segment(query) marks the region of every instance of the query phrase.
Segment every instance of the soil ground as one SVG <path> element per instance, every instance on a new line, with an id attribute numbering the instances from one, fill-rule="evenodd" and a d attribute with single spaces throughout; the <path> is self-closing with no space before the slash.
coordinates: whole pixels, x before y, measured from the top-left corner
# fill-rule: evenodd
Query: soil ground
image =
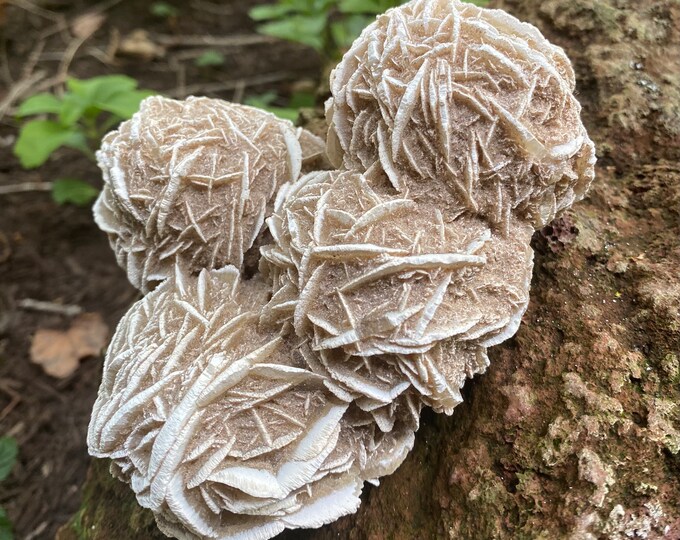
<path id="1" fill-rule="evenodd" d="M 492 349 L 490 370 L 465 387 L 465 402 L 449 417 L 425 412 L 414 449 L 400 468 L 366 493 L 359 512 L 320 529 L 306 532 L 290 531 L 284 538 L 371 540 L 425 538 L 496 539 L 680 539 L 680 217 L 680 4 L 675 0 L 496 0 L 494 4 L 533 24 L 568 53 L 576 70 L 583 117 L 598 150 L 597 179 L 588 197 L 535 238 L 536 255 L 530 305 L 516 337 Z M 78 305 L 103 314 L 111 328 L 135 296 L 115 264 L 102 234 L 95 229 L 88 209 L 55 206 L 46 195 L 33 193 L 0 198 L 0 433 L 13 433 L 21 445 L 20 463 L 0 494 L 21 538 L 51 538 L 56 527 L 79 506 L 79 488 L 86 469 L 84 434 L 101 367 L 101 359 L 88 359 L 71 379 L 56 382 L 27 360 L 31 334 L 38 328 L 67 326 L 68 319 L 17 309 L 25 298 Z M 148 15 L 148 4 L 133 1 L 108 4 L 106 23 L 72 61 L 70 72 L 83 77 L 106 72 L 130 73 L 146 86 L 170 94 L 192 85 L 232 100 L 238 84 L 224 82 L 289 71 L 292 81 L 315 73 L 318 65 L 300 49 L 268 44 L 229 50 L 222 70 L 197 70 L 185 54 L 196 52 L 187 47 L 170 50 L 172 56 L 151 62 L 122 61 L 116 66 L 103 65 L 88 49 L 106 50 L 113 28 L 146 27 L 154 36 L 231 35 L 252 31 L 242 4 L 215 4 L 194 0 L 181 7 L 185 18 L 161 22 Z M 110 477 L 106 460 L 91 467 L 83 504 L 60 536 L 65 540 L 161 539 L 149 512 L 140 511 L 130 490 Z M 84 3 L 43 6 L 51 11 L 36 13 L 27 0 L 0 1 L 6 7 L 2 33 L 12 76 L 18 80 L 41 36 L 55 28 L 60 16 L 70 20 L 87 9 Z M 0 124 L 0 185 L 53 179 L 56 175 L 79 175 L 98 182 L 95 167 L 66 152 L 37 172 L 22 172 L 9 150 L 17 128 L 6 115 Z M 44 44 L 50 55 L 68 47 L 59 31 Z M 57 70 L 49 55 L 35 68 Z M 0 88 L 0 101 L 11 86 L 6 80 Z M 177 63 L 187 66 L 183 85 Z M 0 38 L 0 69 L 4 57 Z"/>
<path id="2" fill-rule="evenodd" d="M 100 378 L 102 358 L 87 358 L 73 375 L 61 381 L 46 375 L 28 359 L 32 336 L 39 328 L 67 328 L 70 318 L 20 307 L 25 299 L 80 306 L 84 311 L 101 313 L 112 332 L 119 318 L 138 296 L 116 264 L 105 235 L 95 227 L 89 207 L 58 206 L 46 192 L 28 192 L 0 196 L 0 434 L 15 436 L 20 446 L 19 460 L 10 478 L 0 488 L 0 505 L 7 509 L 18 539 L 54 538 L 55 531 L 80 507 L 81 489 L 89 464 L 85 442 L 86 429 Z M 290 91 L 292 83 L 318 77 L 319 61 L 307 48 L 280 42 L 224 47 L 223 37 L 256 35 L 247 13 L 253 1 L 210 2 L 201 0 L 176 3 L 179 16 L 163 19 L 152 16 L 149 2 L 127 0 L 98 3 L 59 1 L 33 3 L 23 0 L 0 2 L 0 103 L 22 86 L 21 81 L 35 75 L 32 87 L 49 86 L 73 40 L 69 27 L 76 17 L 93 10 L 106 16 L 102 27 L 79 47 L 68 68 L 68 75 L 83 78 L 112 73 L 124 73 L 138 80 L 141 87 L 179 98 L 191 92 L 235 101 L 273 89 L 283 96 Z M 63 176 L 85 179 L 97 187 L 101 185 L 97 166 L 71 149 L 58 152 L 46 165 L 31 171 L 23 170 L 11 151 L 18 129 L 10 109 L 0 119 L 0 187 L 28 182 L 47 182 Z M 129 57 L 106 58 L 116 40 L 138 28 L 144 28 L 153 42 L 172 43 L 163 57 L 152 60 Z M 193 60 L 207 48 L 222 51 L 226 61 L 218 68 L 197 68 Z"/>

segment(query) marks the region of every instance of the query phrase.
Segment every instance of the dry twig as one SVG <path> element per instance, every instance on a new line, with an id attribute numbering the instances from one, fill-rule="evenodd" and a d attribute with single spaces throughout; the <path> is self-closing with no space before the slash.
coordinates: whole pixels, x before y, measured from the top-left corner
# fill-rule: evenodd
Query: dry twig
<path id="1" fill-rule="evenodd" d="M 6 261 L 11 257 L 12 252 L 9 240 L 4 232 L 0 231 L 0 264 Z"/>
<path id="2" fill-rule="evenodd" d="M 43 79 L 47 74 L 43 71 L 34 72 L 30 77 L 23 79 L 14 84 L 14 85 L 8 92 L 4 99 L 0 103 L 0 119 L 2 119 L 6 113 L 12 106 L 15 102 L 25 96 L 30 90 L 34 88 L 36 84 Z M 2 193 L 1 188 L 0 193 Z"/>
<path id="3" fill-rule="evenodd" d="M 52 191 L 52 183 L 48 182 L 24 182 L 19 184 L 12 184 L 4 186 L 0 186 L 0 195 L 14 194 L 17 193 L 37 191 Z"/>
<path id="4" fill-rule="evenodd" d="M 237 35 L 220 37 L 197 35 L 174 36 L 170 35 L 160 35 L 156 36 L 156 42 L 161 45 L 167 47 L 211 46 L 214 47 L 236 47 L 257 44 L 269 44 L 278 41 L 271 37 L 252 34 L 246 34 L 244 35 Z"/>
<path id="5" fill-rule="evenodd" d="M 14 81 L 9 68 L 9 59 L 7 51 L 7 41 L 4 37 L 0 41 L 0 71 L 4 80 L 8 87 L 12 85 Z"/>
<path id="6" fill-rule="evenodd" d="M 43 79 L 47 74 L 43 71 L 33 71 L 39 59 L 44 47 L 45 41 L 39 41 L 30 54 L 22 71 L 22 75 L 20 80 L 14 83 L 0 103 L 0 118 L 1 120 L 15 102 L 29 93 L 33 93 L 33 89 L 37 82 Z"/>
<path id="7" fill-rule="evenodd" d="M 62 315 L 72 317 L 82 314 L 83 310 L 80 306 L 74 305 L 65 305 L 52 302 L 42 301 L 27 298 L 18 301 L 17 306 L 23 309 L 42 312 Z"/>
<path id="8" fill-rule="evenodd" d="M 205 84 L 195 84 L 184 87 L 184 94 L 179 94 L 179 89 L 174 89 L 166 94 L 172 97 L 179 97 L 185 95 L 191 95 L 195 93 L 200 93 L 205 94 L 237 89 L 242 86 L 243 88 L 288 80 L 294 77 L 293 73 L 274 73 L 255 76 L 251 78 L 244 78 L 236 80 Z"/>
<path id="9" fill-rule="evenodd" d="M 53 21 L 56 21 L 61 18 L 59 15 L 51 11 L 38 6 L 32 3 L 27 0 L 7 0 L 7 3 L 15 6 L 31 13 L 35 14 Z"/>
<path id="10" fill-rule="evenodd" d="M 3 409 L 0 413 L 0 421 L 7 417 L 22 400 L 21 395 L 15 390 L 11 387 L 11 383 L 17 384 L 16 382 L 8 379 L 2 379 L 0 382 L 0 390 L 7 394 L 10 398 L 10 402 Z"/>

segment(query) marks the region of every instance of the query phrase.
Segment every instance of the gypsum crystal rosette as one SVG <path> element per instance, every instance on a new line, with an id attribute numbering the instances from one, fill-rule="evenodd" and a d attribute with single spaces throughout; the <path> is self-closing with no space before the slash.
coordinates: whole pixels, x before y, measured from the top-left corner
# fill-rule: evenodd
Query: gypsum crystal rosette
<path id="1" fill-rule="evenodd" d="M 274 284 L 274 296 L 262 314 L 265 321 L 292 321 L 299 336 L 310 336 L 312 348 L 321 353 L 307 361 L 315 370 L 331 378 L 338 387 L 338 396 L 347 391 L 363 410 L 379 410 L 414 384 L 430 407 L 450 413 L 461 398 L 459 391 L 466 376 L 485 370 L 487 347 L 509 338 L 517 329 L 527 305 L 533 253 L 529 246 L 532 227 L 513 219 L 508 237 L 493 232 L 483 220 L 460 217 L 449 222 L 439 209 L 394 195 L 390 184 L 370 182 L 361 174 L 353 172 L 320 172 L 307 175 L 293 185 L 282 187 L 275 214 L 267 221 L 275 243 L 262 249 L 262 268 Z M 389 426 L 388 419 L 376 417 L 381 427 Z"/>
<path id="2" fill-rule="evenodd" d="M 103 380 L 87 436 L 91 455 L 111 458 L 114 474 L 131 485 L 141 505 L 152 510 L 162 531 L 184 538 L 269 538 L 287 527 L 316 527 L 356 510 L 364 480 L 376 481 L 379 476 L 392 473 L 411 449 L 420 406 L 389 435 L 377 431 L 371 421 L 349 403 L 338 399 L 324 387 L 322 378 L 309 370 L 294 346 L 275 333 L 257 333 L 258 306 L 264 303 L 268 289 L 260 282 L 242 283 L 234 266 L 202 273 L 197 277 L 178 274 L 134 305 L 121 322 L 108 351 Z"/>
<path id="3" fill-rule="evenodd" d="M 413 403 L 414 396 L 438 413 L 452 414 L 455 407 L 462 402 L 461 390 L 466 380 L 485 371 L 489 362 L 485 346 L 474 342 L 470 343 L 449 339 L 439 343 L 425 353 L 391 355 L 387 354 L 364 357 L 348 354 L 339 349 L 318 351 L 305 357 L 312 370 L 326 377 L 325 386 L 340 399 L 351 400 L 361 410 L 370 415 L 380 430 L 386 433 L 393 431 L 396 423 L 417 426 L 417 421 L 408 419 L 416 409 Z M 411 411 L 411 415 L 404 412 Z"/>
<path id="4" fill-rule="evenodd" d="M 319 172 L 305 176 L 297 183 L 284 189 L 283 203 L 268 222 L 276 244 L 262 248 L 263 257 L 278 288 L 270 305 L 274 317 L 293 315 L 295 328 L 300 336 L 311 329 L 314 349 L 344 348 L 347 353 L 365 356 L 386 353 L 405 354 L 426 352 L 438 342 L 453 337 L 467 341 L 481 338 L 487 346 L 514 333 L 526 307 L 532 264 L 532 252 L 528 245 L 533 231 L 529 225 L 511 220 L 511 233 L 506 237 L 495 232 L 482 220 L 462 217 L 452 220 L 436 208 L 394 194 L 389 184 L 372 182 L 357 172 Z"/>
<path id="5" fill-rule="evenodd" d="M 431 201 L 442 210 L 477 215 L 507 231 L 511 213 L 539 228 L 553 219 L 554 215 L 583 197 L 594 176 L 594 148 L 579 117 L 580 107 L 573 94 L 576 79 L 564 50 L 549 43 L 536 28 L 498 10 L 485 9 L 457 0 L 415 0 L 387 12 L 365 29 L 331 75 L 332 98 L 328 101 L 329 153 L 335 164 L 363 171 L 384 171 L 398 192 L 408 191 L 413 199 Z"/>
<path id="6" fill-rule="evenodd" d="M 113 472 L 132 487 L 141 505 L 151 508 L 162 531 L 180 538 L 267 539 L 286 528 L 316 527 L 356 510 L 362 485 L 394 471 L 411 449 L 422 405 L 450 414 L 460 401 L 463 383 L 488 366 L 487 348 L 514 335 L 527 305 L 533 254 L 528 244 L 533 230 L 583 196 L 593 177 L 594 150 L 580 119 L 572 69 L 563 51 L 547 42 L 536 29 L 498 11 L 481 9 L 455 0 L 412 1 L 379 17 L 354 44 L 332 76 L 327 157 L 339 171 L 312 171 L 327 166 L 320 139 L 258 110 L 196 97 L 183 102 L 151 98 L 136 117 L 106 139 L 99 157 L 107 183 L 94 212 L 134 285 L 149 293 L 124 316 L 107 355 L 104 377 L 87 441 L 92 455 L 111 458 Z M 241 280 L 244 251 L 267 242 L 266 226 L 273 240 L 261 249 L 259 275 Z"/>
<path id="7" fill-rule="evenodd" d="M 154 96 L 144 100 L 138 113 L 104 138 L 97 157 L 104 176 L 105 187 L 95 205 L 95 218 L 100 228 L 107 232 L 119 264 L 125 269 L 132 284 L 145 292 L 172 273 L 176 261 L 192 273 L 204 268 L 219 268 L 228 264 L 240 267 L 245 252 L 251 247 L 271 209 L 275 192 L 280 184 L 297 179 L 301 168 L 302 155 L 297 132 L 290 122 L 279 119 L 264 111 L 215 99 L 193 97 L 180 101 Z M 310 152 L 318 153 L 311 140 L 307 145 Z"/>

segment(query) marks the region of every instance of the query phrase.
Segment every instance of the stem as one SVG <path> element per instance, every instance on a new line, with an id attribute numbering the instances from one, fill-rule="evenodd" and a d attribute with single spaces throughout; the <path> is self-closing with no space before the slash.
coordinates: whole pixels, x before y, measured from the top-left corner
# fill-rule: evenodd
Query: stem
<path id="1" fill-rule="evenodd" d="M 67 305 L 51 302 L 41 301 L 28 298 L 17 301 L 17 305 L 22 309 L 59 314 L 73 317 L 82 313 L 83 309 L 79 306 L 75 305 Z"/>
<path id="2" fill-rule="evenodd" d="M 81 122 L 82 131 L 85 136 L 86 142 L 82 145 L 75 146 L 75 148 L 79 150 L 91 161 L 96 163 L 96 158 L 95 151 L 90 147 L 94 142 L 98 145 L 101 139 L 96 123 L 96 118 L 89 115 L 84 115 Z"/>
<path id="3" fill-rule="evenodd" d="M 122 122 L 123 120 L 122 118 L 112 115 L 106 120 L 102 124 L 99 130 L 100 139 L 110 130 L 114 127 Z"/>

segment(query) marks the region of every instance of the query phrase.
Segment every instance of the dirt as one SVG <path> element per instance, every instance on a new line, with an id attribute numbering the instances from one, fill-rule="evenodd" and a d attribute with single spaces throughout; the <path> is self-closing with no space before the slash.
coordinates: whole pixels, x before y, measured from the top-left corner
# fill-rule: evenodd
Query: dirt
<path id="1" fill-rule="evenodd" d="M 112 332 L 120 317 L 138 296 L 117 266 L 104 234 L 93 223 L 90 207 L 57 206 L 47 192 L 0 195 L 0 434 L 15 436 L 20 446 L 19 460 L 10 478 L 0 486 L 0 505 L 7 509 L 18 539 L 54 538 L 56 532 L 81 506 L 81 488 L 90 464 L 85 443 L 87 425 L 101 375 L 102 357 L 89 357 L 71 377 L 60 380 L 48 376 L 28 359 L 32 335 L 40 328 L 66 329 L 71 319 L 67 316 L 20 308 L 21 300 L 29 299 L 82 307 L 83 311 L 101 313 Z M 303 47 L 285 43 L 239 46 L 179 46 L 168 49 L 165 57 L 149 61 L 136 58 L 116 58 L 113 64 L 102 63 L 102 55 L 116 38 L 140 27 L 148 31 L 152 40 L 161 36 L 181 42 L 192 35 L 210 38 L 255 34 L 246 12 L 253 2 L 236 1 L 223 4 L 197 0 L 176 4 L 180 16 L 162 20 L 150 14 L 151 2 L 120 1 L 97 4 L 64 1 L 0 3 L 0 65 L 0 102 L 15 88 L 39 43 L 44 42 L 41 55 L 32 72 L 45 71 L 42 82 L 55 74 L 71 37 L 60 25 L 90 10 L 100 10 L 107 17 L 102 27 L 80 47 L 69 67 L 69 75 L 82 78 L 120 72 L 137 79 L 142 87 L 178 97 L 201 87 L 201 94 L 233 100 L 272 89 L 285 96 L 295 81 L 318 78 L 319 62 L 315 55 Z M 60 149 L 47 164 L 33 171 L 23 170 L 11 151 L 18 127 L 13 117 L 5 115 L 0 121 L 0 186 L 34 182 L 46 182 L 61 177 L 76 177 L 101 186 L 97 166 L 74 151 Z M 218 68 L 197 68 L 192 58 L 208 47 L 222 51 L 226 61 Z M 260 76 L 282 82 L 258 84 Z"/>
<path id="2" fill-rule="evenodd" d="M 405 539 L 418 538 L 571 539 L 680 538 L 680 242 L 680 7 L 676 0 L 500 0 L 495 3 L 537 26 L 568 53 L 575 65 L 583 117 L 598 147 L 597 179 L 589 197 L 533 238 L 536 254 L 531 303 L 516 337 L 491 351 L 491 368 L 464 388 L 464 403 L 449 417 L 425 411 L 413 451 L 397 472 L 364 491 L 361 510 L 317 531 L 283 533 L 282 538 Z M 54 206 L 44 194 L 34 194 L 0 198 L 0 261 L 5 255 L 5 238 L 12 252 L 0 266 L 2 289 L 0 320 L 0 432 L 14 432 L 21 445 L 20 465 L 0 493 L 21 538 L 51 538 L 57 525 L 74 513 L 61 539 L 162 539 L 149 512 L 139 508 L 130 489 L 110 477 L 106 460 L 93 463 L 81 498 L 78 490 L 87 466 L 83 436 L 100 373 L 101 358 L 88 358 L 70 380 L 53 381 L 26 360 L 31 335 L 38 327 L 68 327 L 67 319 L 16 309 L 16 302 L 23 298 L 65 302 L 102 313 L 111 327 L 136 296 L 116 267 L 105 240 L 92 223 L 88 209 Z M 246 32 L 247 18 L 214 14 L 215 4 L 192 2 L 195 21 L 156 22 L 136 2 L 134 12 L 124 1 L 111 8 L 107 25 L 93 39 L 104 48 L 113 21 L 122 26 L 127 16 L 158 33 L 180 34 Z M 188 65 L 187 84 L 202 83 L 207 89 L 220 80 L 296 68 L 300 77 L 315 71 L 314 61 L 278 46 L 249 48 L 228 61 L 230 73 L 203 72 Z M 97 170 L 67 153 L 35 174 L 21 171 L 6 147 L 0 150 L 0 184 L 40 180 L 67 173 L 97 179 Z M 6 8 L 5 35 L 17 41 L 10 55 L 13 73 L 18 74 L 35 41 L 28 37 L 55 23 Z M 177 87 L 177 74 L 167 60 L 144 64 L 126 61 L 115 70 L 138 75 L 144 85 L 167 91 Z M 72 70 L 82 76 L 113 70 L 87 57 L 76 57 Z M 0 125 L 0 141 L 15 133 L 12 123 Z M 68 17 L 83 11 L 84 4 L 68 7 Z M 22 400 L 13 409 L 8 389 Z"/>

